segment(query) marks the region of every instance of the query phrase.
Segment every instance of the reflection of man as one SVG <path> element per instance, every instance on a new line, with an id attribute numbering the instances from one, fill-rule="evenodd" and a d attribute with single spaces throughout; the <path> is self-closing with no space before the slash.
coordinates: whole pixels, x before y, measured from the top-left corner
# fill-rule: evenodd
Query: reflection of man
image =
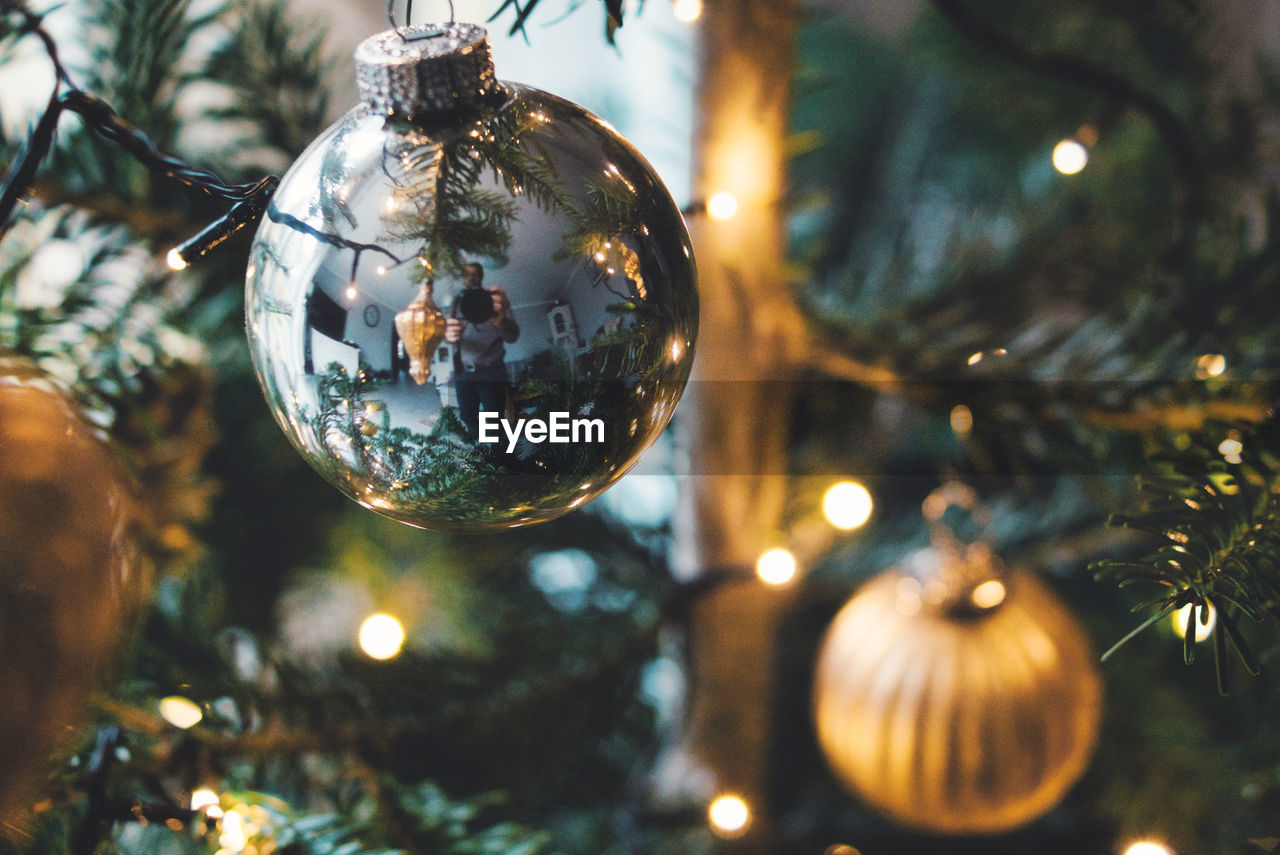
<path id="1" fill-rule="evenodd" d="M 444 332 L 445 341 L 454 344 L 455 387 L 460 415 L 473 437 L 478 436 L 479 411 L 483 409 L 505 414 L 507 378 L 504 362 L 505 344 L 517 341 L 520 330 L 511 312 L 510 302 L 503 288 L 483 289 L 484 267 L 477 262 L 465 265 L 462 277 L 464 288 L 454 301 Z"/>

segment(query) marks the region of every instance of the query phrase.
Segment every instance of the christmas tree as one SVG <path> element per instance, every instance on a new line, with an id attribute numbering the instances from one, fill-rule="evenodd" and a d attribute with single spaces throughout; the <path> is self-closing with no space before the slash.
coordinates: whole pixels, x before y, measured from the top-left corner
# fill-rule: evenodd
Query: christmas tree
<path id="1" fill-rule="evenodd" d="M 564 167 L 564 139 L 534 145 L 538 127 L 565 123 L 558 98 L 467 122 L 416 121 L 417 143 L 394 151 L 379 234 L 422 247 L 402 257 L 354 228 L 359 205 L 335 178 L 357 155 L 319 168 L 314 209 L 290 214 L 274 179 L 357 99 L 349 48 L 385 26 L 385 8 L 262 0 L 79 0 L 59 6 L 0 0 L 0 150 L 10 166 L 0 210 L 0 534 L 0 805 L 4 851 L 183 853 L 775 853 L 1270 852 L 1280 849 L 1280 740 L 1272 720 L 1280 575 L 1280 441 L 1271 412 L 1277 239 L 1280 5 L 1223 0 L 823 2 L 478 3 L 451 10 L 489 23 L 501 79 L 505 44 L 605 92 L 594 108 L 652 156 L 684 210 L 698 269 L 698 340 L 671 337 L 691 312 L 664 302 L 679 223 L 658 237 L 662 192 L 624 168 L 622 144 L 596 143 L 614 172 Z M 549 297 L 536 334 L 518 297 L 490 310 L 561 348 L 522 360 L 520 339 L 504 333 L 513 411 L 557 410 L 662 429 L 695 351 L 693 374 L 672 422 L 634 471 L 604 494 L 600 460 L 627 468 L 629 449 L 517 444 L 504 454 L 473 446 L 452 366 L 379 365 L 342 325 L 391 330 L 390 312 L 348 313 L 341 290 L 402 269 L 417 293 L 519 252 L 554 214 L 564 242 L 544 252 L 599 302 L 591 324 Z M 314 406 L 298 413 L 294 448 L 272 419 L 245 342 L 245 270 L 291 260 L 252 239 L 257 220 L 342 256 L 352 275 L 305 309 Z M 335 468 L 321 473 L 376 511 L 391 494 L 500 529 L 482 536 L 412 529 L 347 500 L 306 465 L 319 454 Z M 572 513 L 525 527 L 535 508 L 502 503 L 487 479 L 514 466 Z M 417 389 L 437 369 L 448 375 L 428 424 L 398 424 L 389 386 Z M 420 302 L 423 358 L 445 346 L 451 316 Z M 285 317 L 292 309 L 251 293 L 251 317 Z"/>

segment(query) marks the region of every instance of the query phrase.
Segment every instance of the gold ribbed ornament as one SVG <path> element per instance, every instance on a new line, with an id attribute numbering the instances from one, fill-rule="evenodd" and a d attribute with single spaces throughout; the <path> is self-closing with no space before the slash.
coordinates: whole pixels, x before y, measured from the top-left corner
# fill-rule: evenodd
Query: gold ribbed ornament
<path id="1" fill-rule="evenodd" d="M 837 615 L 822 645 L 816 668 L 814 704 L 818 740 L 832 768 L 865 802 L 903 825 L 945 834 L 1002 833 L 1039 817 L 1059 802 L 1087 766 L 1098 732 L 1102 692 L 1095 656 L 1080 624 L 1044 586 L 1029 574 L 1007 574 L 981 544 L 963 553 L 929 548 L 863 586 Z"/>
<path id="2" fill-rule="evenodd" d="M 403 310 L 397 312 L 394 318 L 395 327 L 410 360 L 409 374 L 418 385 L 424 385 L 430 377 L 430 363 L 435 350 L 443 339 L 445 326 L 444 314 L 433 299 L 431 285 L 424 283 L 415 299 Z"/>

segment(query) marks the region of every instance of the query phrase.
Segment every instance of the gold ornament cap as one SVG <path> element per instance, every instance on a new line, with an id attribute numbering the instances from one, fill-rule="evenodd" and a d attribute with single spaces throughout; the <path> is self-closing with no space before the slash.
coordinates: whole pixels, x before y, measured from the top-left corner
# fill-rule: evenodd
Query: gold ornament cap
<path id="1" fill-rule="evenodd" d="M 1003 562 L 984 541 L 963 544 L 944 519 L 947 509 L 953 507 L 967 511 L 981 530 L 990 527 L 990 515 L 972 488 L 959 482 L 948 482 L 931 492 L 922 503 L 922 513 L 929 525 L 932 547 L 916 553 L 907 560 L 905 567 L 907 575 L 899 589 L 900 594 L 908 600 L 915 599 L 915 607 L 925 606 L 934 613 L 954 618 L 981 616 L 991 612 L 1002 604 L 1007 593 L 1007 570 Z M 910 602 L 899 605 L 911 608 Z"/>
<path id="2" fill-rule="evenodd" d="M 476 104 L 500 92 L 493 64 L 487 31 L 478 25 L 461 23 L 408 26 L 386 31 L 365 39 L 356 49 L 357 85 L 361 98 L 373 112 L 409 120 Z"/>

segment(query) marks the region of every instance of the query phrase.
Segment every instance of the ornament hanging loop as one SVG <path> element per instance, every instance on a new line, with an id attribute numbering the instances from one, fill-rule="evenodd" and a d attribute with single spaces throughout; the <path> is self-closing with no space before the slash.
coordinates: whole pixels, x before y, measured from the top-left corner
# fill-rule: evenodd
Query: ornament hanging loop
<path id="1" fill-rule="evenodd" d="M 931 542 L 936 549 L 962 551 L 961 542 L 952 526 L 944 520 L 948 509 L 955 508 L 967 512 L 974 527 L 980 534 L 987 532 L 992 524 L 989 508 L 982 504 L 972 487 L 957 481 L 950 481 L 933 490 L 922 502 L 922 514 L 929 525 Z"/>
<path id="2" fill-rule="evenodd" d="M 1002 604 L 1007 594 L 1007 572 L 1004 564 L 984 539 L 965 544 L 944 519 L 947 510 L 954 507 L 967 511 L 978 531 L 984 533 L 989 530 L 991 522 L 989 509 L 981 503 L 972 487 L 958 482 L 949 482 L 932 491 L 922 504 L 922 514 L 930 527 L 931 561 L 914 562 L 912 575 L 919 585 L 918 596 L 930 608 L 954 616 L 986 614 Z"/>
<path id="3" fill-rule="evenodd" d="M 387 11 L 388 20 L 391 28 L 400 34 L 402 41 L 406 42 L 410 40 L 403 30 L 412 26 L 412 16 L 413 0 L 405 0 L 405 21 L 403 29 L 396 20 L 394 10 L 395 0 L 388 0 Z M 453 0 L 447 0 L 449 8 L 449 25 L 455 24 L 456 18 Z"/>

